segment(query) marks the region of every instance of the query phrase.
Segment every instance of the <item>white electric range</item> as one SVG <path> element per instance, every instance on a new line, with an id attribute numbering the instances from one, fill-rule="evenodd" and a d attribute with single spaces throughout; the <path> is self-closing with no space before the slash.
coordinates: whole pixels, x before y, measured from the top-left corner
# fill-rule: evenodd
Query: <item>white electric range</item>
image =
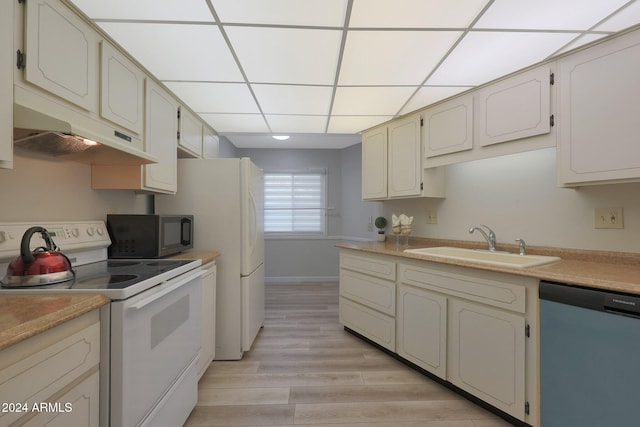
<path id="1" fill-rule="evenodd" d="M 26 230 L 35 225 L 44 227 L 60 249 L 70 260 L 75 276 L 74 280 L 50 285 L 16 288 L 0 287 L 0 293 L 57 293 L 61 292 L 102 293 L 112 300 L 108 312 L 108 319 L 102 319 L 101 380 L 101 425 L 115 427 L 144 426 L 163 426 L 172 427 L 183 424 L 197 401 L 197 367 L 199 358 L 201 330 L 201 260 L 145 259 L 107 259 L 107 247 L 112 243 L 102 221 L 76 221 L 72 222 L 0 223 L 0 277 L 4 276 L 10 261 L 19 255 L 21 238 Z M 30 245 L 32 249 L 45 243 L 39 236 L 34 235 Z"/>

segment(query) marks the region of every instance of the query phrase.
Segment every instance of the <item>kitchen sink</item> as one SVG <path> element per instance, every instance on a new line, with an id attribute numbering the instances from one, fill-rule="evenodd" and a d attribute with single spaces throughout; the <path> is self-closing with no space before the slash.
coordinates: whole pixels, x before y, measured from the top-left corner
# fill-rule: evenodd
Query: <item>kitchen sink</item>
<path id="1" fill-rule="evenodd" d="M 455 260 L 468 261 L 490 265 L 522 268 L 536 266 L 545 264 L 560 260 L 560 258 L 551 256 L 531 255 L 522 255 L 506 252 L 492 252 L 487 250 L 471 249 L 452 247 L 430 247 L 428 248 L 407 249 L 403 252 L 410 254 L 423 255 Z"/>

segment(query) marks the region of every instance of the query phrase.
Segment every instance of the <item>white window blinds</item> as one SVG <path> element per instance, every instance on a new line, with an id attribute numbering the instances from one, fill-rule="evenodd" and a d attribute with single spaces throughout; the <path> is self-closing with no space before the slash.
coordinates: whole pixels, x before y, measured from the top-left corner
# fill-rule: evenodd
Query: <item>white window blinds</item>
<path id="1" fill-rule="evenodd" d="M 325 187 L 326 175 L 325 171 L 304 172 L 264 172 L 264 222 L 265 233 L 278 234 L 325 234 Z"/>

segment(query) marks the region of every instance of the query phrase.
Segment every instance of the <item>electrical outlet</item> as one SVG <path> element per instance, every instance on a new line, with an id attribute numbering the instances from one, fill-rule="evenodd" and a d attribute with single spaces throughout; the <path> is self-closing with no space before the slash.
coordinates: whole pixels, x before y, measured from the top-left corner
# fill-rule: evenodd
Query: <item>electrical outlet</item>
<path id="1" fill-rule="evenodd" d="M 623 207 L 608 207 L 606 208 L 595 208 L 594 223 L 594 227 L 597 229 L 624 229 L 624 224 Z"/>
<path id="2" fill-rule="evenodd" d="M 437 212 L 435 211 L 428 211 L 427 214 L 427 224 L 437 224 L 438 222 Z"/>
<path id="3" fill-rule="evenodd" d="M 367 228 L 368 232 L 373 232 L 374 227 L 373 218 L 374 217 L 370 216 L 370 220 L 368 224 L 367 223 Z"/>

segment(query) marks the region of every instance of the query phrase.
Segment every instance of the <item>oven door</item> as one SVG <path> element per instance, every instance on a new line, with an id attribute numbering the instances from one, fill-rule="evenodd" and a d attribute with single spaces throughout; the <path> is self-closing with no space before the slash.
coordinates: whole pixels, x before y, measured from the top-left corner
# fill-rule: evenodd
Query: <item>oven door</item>
<path id="1" fill-rule="evenodd" d="M 195 379 L 192 384 L 172 387 L 181 379 L 200 351 L 201 328 L 201 268 L 188 272 L 126 300 L 113 302 L 111 306 L 111 394 L 111 427 L 126 427 L 139 425 L 153 412 L 160 410 L 159 405 L 176 405 L 175 411 L 181 411 L 185 420 L 195 405 L 197 398 L 197 376 L 186 376 Z M 170 390 L 182 390 L 182 396 L 166 396 Z"/>

